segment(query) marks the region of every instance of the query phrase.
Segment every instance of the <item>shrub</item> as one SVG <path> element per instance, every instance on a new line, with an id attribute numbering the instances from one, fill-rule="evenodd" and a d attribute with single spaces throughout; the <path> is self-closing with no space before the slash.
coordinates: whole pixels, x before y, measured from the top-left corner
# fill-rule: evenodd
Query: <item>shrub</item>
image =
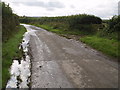
<path id="1" fill-rule="evenodd" d="M 113 18 L 109 21 L 108 25 L 109 23 L 109 32 L 116 32 L 120 31 L 120 15 L 118 16 L 113 16 Z"/>
<path id="2" fill-rule="evenodd" d="M 9 6 L 9 3 L 7 6 L 4 2 L 0 3 L 2 4 L 2 40 L 3 42 L 6 41 L 12 36 L 13 32 L 17 31 L 16 30 L 16 26 L 20 25 L 19 24 L 19 17 L 15 14 L 13 14 L 12 10 Z"/>

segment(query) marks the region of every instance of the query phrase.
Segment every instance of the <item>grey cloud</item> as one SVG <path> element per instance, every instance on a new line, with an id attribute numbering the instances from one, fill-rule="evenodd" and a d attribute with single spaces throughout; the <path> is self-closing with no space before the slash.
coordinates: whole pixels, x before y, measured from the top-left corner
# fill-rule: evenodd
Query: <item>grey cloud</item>
<path id="1" fill-rule="evenodd" d="M 61 3 L 56 1 L 57 2 L 48 2 L 47 5 L 49 7 L 53 7 L 60 8 L 64 8 L 65 7 L 64 4 Z"/>
<path id="2" fill-rule="evenodd" d="M 74 5 L 70 5 L 70 6 L 73 10 L 75 7 Z"/>
<path id="3" fill-rule="evenodd" d="M 44 5 L 45 7 L 44 2 L 21 2 L 21 4 L 29 6 L 39 6 L 44 7 Z"/>
<path id="4" fill-rule="evenodd" d="M 115 15 L 118 15 L 118 5 L 117 4 L 119 3 L 115 2 L 109 2 L 109 4 L 107 5 L 104 4 L 104 5 L 101 4 L 97 6 L 95 11 L 94 14 L 97 15 L 102 18 L 109 18 Z"/>
<path id="5" fill-rule="evenodd" d="M 47 2 L 38 1 L 34 2 L 16 2 L 16 4 L 21 4 L 29 6 L 34 6 L 46 8 L 48 10 L 53 10 L 57 8 L 64 8 L 66 6 L 64 4 L 58 1 L 51 1 Z"/>
<path id="6" fill-rule="evenodd" d="M 113 8 L 113 10 L 109 9 L 107 9 L 103 11 L 104 10 L 97 11 L 96 10 L 95 15 L 97 15 L 102 18 L 106 18 L 111 17 L 115 15 L 117 15 L 117 10 L 118 12 L 117 8 Z"/>
<path id="7" fill-rule="evenodd" d="M 52 8 L 48 7 L 50 8 L 46 8 L 46 10 L 50 11 L 54 11 L 56 9 Z"/>

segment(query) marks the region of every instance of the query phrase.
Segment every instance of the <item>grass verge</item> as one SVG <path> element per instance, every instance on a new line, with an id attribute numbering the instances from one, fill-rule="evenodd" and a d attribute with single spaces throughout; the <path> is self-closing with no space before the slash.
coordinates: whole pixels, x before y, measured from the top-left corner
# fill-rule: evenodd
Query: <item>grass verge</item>
<path id="1" fill-rule="evenodd" d="M 120 55 L 118 53 L 118 46 L 120 43 L 120 42 L 119 42 L 116 40 L 111 40 L 109 39 L 96 36 L 88 36 L 80 38 L 81 41 L 85 43 L 98 50 L 102 52 L 107 55 L 115 57 L 120 57 Z"/>
<path id="2" fill-rule="evenodd" d="M 9 78 L 10 78 L 9 69 L 12 63 L 13 59 L 20 59 L 22 55 L 22 53 L 19 49 L 18 47 L 19 47 L 21 40 L 22 42 L 23 35 L 26 31 L 26 30 L 23 26 L 19 26 L 18 31 L 19 32 L 15 32 L 13 37 L 10 38 L 6 43 L 2 43 L 2 87 L 5 88 L 5 86 Z"/>

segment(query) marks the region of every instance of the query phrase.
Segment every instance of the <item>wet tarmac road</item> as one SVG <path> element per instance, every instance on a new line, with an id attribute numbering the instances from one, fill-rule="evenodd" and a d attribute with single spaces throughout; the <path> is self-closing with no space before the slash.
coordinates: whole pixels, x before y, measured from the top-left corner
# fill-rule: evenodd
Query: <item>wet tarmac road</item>
<path id="1" fill-rule="evenodd" d="M 63 37 L 61 37 L 57 35 L 40 28 L 34 26 L 28 25 L 24 25 L 27 29 L 29 33 L 30 37 L 29 45 L 30 47 L 30 52 L 32 56 L 31 59 L 32 64 L 31 71 L 31 82 L 32 88 L 117 88 L 118 86 L 118 64 L 109 58 L 103 55 L 97 51 L 89 47 L 82 43 L 71 39 L 67 39 Z"/>

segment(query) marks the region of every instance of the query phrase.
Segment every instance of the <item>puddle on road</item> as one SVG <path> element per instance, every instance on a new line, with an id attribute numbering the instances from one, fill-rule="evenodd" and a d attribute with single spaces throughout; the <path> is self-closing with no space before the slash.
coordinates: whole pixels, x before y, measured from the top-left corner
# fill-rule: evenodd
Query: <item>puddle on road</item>
<path id="1" fill-rule="evenodd" d="M 11 76 L 9 81 L 8 82 L 6 86 L 6 88 L 29 88 L 30 82 L 30 78 L 31 74 L 30 70 L 31 66 L 30 57 L 28 53 L 28 49 L 29 45 L 30 36 L 28 32 L 27 31 L 24 35 L 23 41 L 19 48 L 19 49 L 23 49 L 24 57 L 21 58 L 21 60 L 13 60 L 13 62 L 11 66 L 10 71 Z"/>

